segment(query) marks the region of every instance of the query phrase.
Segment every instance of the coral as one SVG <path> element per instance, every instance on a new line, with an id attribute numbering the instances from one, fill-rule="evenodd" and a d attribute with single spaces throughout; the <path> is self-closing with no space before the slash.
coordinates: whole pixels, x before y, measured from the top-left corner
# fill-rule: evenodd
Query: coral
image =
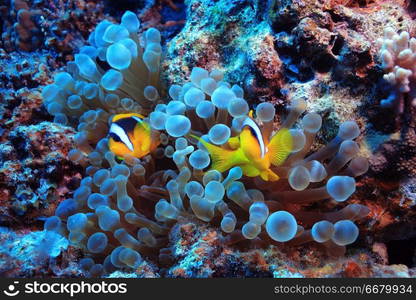
<path id="1" fill-rule="evenodd" d="M 282 86 L 281 60 L 273 45 L 274 40 L 272 29 L 268 20 L 269 5 L 258 1 L 249 1 L 237 2 L 222 0 L 214 4 L 210 1 L 188 1 L 186 10 L 187 18 L 183 29 L 170 43 L 167 49 L 166 59 L 162 65 L 166 79 L 171 84 L 180 83 L 184 77 L 188 79 L 193 67 L 201 67 L 207 69 L 227 70 L 225 79 L 230 82 L 239 83 L 250 96 L 274 102 L 281 102 L 280 93 Z M 247 100 L 252 100 L 249 96 Z"/>
<path id="2" fill-rule="evenodd" d="M 408 208 L 412 206 L 412 179 L 416 174 L 414 166 L 416 161 L 415 144 L 416 138 L 414 128 L 415 124 L 413 100 L 414 86 L 413 66 L 404 60 L 406 53 L 412 53 L 412 44 L 415 39 L 410 37 L 411 30 L 403 30 L 399 33 L 388 26 L 384 31 L 384 37 L 378 40 L 379 54 L 381 62 L 381 67 L 385 73 L 378 92 L 375 96 L 376 99 L 382 99 L 381 102 L 375 101 L 376 108 L 370 109 L 369 118 L 372 124 L 367 134 L 367 139 L 371 149 L 370 165 L 371 177 L 375 177 L 375 181 L 366 183 L 368 189 L 385 197 L 387 201 L 380 201 L 371 208 L 373 214 L 379 216 L 380 221 L 375 223 L 378 232 L 382 232 L 384 241 L 389 242 L 396 238 L 390 233 L 393 227 L 397 230 L 402 230 L 407 233 L 403 235 L 404 239 L 412 239 L 414 235 L 413 229 L 408 227 L 414 219 L 414 214 Z M 398 221 L 402 218 L 409 220 L 409 223 Z"/>
<path id="3" fill-rule="evenodd" d="M 10 2 L 3 10 L 3 16 L 4 20 L 2 26 L 2 46 L 6 49 L 10 51 L 15 48 L 25 51 L 32 51 L 41 47 L 43 40 L 43 33 L 39 25 L 40 18 L 42 14 L 41 10 L 32 9 L 30 1 L 20 0 L 10 0 Z"/>
<path id="4" fill-rule="evenodd" d="M 66 157 L 69 150 L 74 147 L 72 138 L 74 133 L 72 128 L 62 126 L 50 122 L 51 118 L 42 106 L 42 100 L 40 91 L 50 79 L 51 73 L 55 65 L 46 57 L 40 53 L 27 54 L 14 52 L 10 53 L 2 52 L 1 79 L 0 116 L 3 121 L 0 128 L 0 167 L 1 171 L 0 178 L 0 213 L 3 224 L 32 227 L 36 222 L 32 220 L 42 216 L 48 216 L 52 215 L 56 206 L 56 201 L 68 191 L 67 187 L 77 181 L 81 169 L 70 162 Z"/>
<path id="5" fill-rule="evenodd" d="M 299 248 L 277 246 L 273 245 L 265 249 L 242 249 L 238 251 L 222 242 L 222 234 L 218 229 L 191 221 L 181 220 L 172 229 L 171 239 L 173 259 L 174 263 L 167 271 L 166 277 L 192 278 L 199 277 L 261 277 L 290 278 L 317 277 L 321 278 L 344 277 L 415 277 L 415 268 L 409 268 L 403 265 L 386 265 L 378 254 L 380 250 L 354 252 L 345 257 L 341 257 L 332 261 L 327 259 L 322 252 L 313 247 L 309 249 L 305 247 Z"/>
<path id="6" fill-rule="evenodd" d="M 76 170 L 66 158 L 67 153 L 71 147 L 73 147 L 72 141 L 67 139 L 74 133 L 68 128 L 64 129 L 58 125 L 48 122 L 44 122 L 37 125 L 23 126 L 19 126 L 8 133 L 8 141 L 2 144 L 0 152 L 2 162 L 0 166 L 1 172 L 1 188 L 10 195 L 11 207 L 16 214 L 21 215 L 25 214 L 30 208 L 43 209 L 50 209 L 49 205 L 54 205 L 55 200 L 60 197 L 56 190 L 59 185 L 65 186 L 68 182 L 65 174 L 76 174 Z M 48 144 L 55 144 L 55 150 L 50 152 Z M 28 136 L 27 140 L 23 140 L 22 136 Z"/>
<path id="7" fill-rule="evenodd" d="M 21 0 L 16 0 L 12 2 L 17 17 L 17 21 L 14 25 L 14 31 L 16 35 L 16 46 L 20 49 L 24 51 L 31 51 L 39 48 L 43 42 L 43 33 L 38 25 L 35 20 L 40 18 L 41 14 L 41 10 L 34 10 L 30 9 L 28 5 L 25 1 Z"/>
<path id="8" fill-rule="evenodd" d="M 163 68 L 169 83 L 178 83 L 183 77 L 188 78 L 193 67 L 226 70 L 226 81 L 240 84 L 246 91 L 248 101 L 256 103 L 264 100 L 283 105 L 295 93 L 303 93 L 307 99 L 316 99 L 320 94 L 324 94 L 335 102 L 339 99 L 343 105 L 350 104 L 355 107 L 359 105 L 362 95 L 373 97 L 368 87 L 378 74 L 376 68 L 377 50 L 373 42 L 384 35 L 379 25 L 388 19 L 390 26 L 398 30 L 403 27 L 412 32 L 414 27 L 411 17 L 399 3 L 387 1 L 372 4 L 365 8 L 348 7 L 341 5 L 329 5 L 328 1 L 288 1 L 269 1 L 266 6 L 257 1 L 234 2 L 230 1 L 219 1 L 214 5 L 209 1 L 189 1 L 187 12 L 188 17 L 184 29 L 172 41 L 167 49 L 167 55 Z M 329 87 L 323 93 L 324 85 Z"/>
<path id="9" fill-rule="evenodd" d="M 0 227 L 0 256 L 1 258 L 0 269 L 3 275 L 10 277 L 32 277 L 53 276 L 68 277 L 79 276 L 80 272 L 74 262 L 75 254 L 68 250 L 68 242 L 66 238 L 54 232 L 43 231 L 23 232 L 16 233 L 4 227 Z"/>
<path id="10" fill-rule="evenodd" d="M 307 107 L 303 99 L 292 100 L 288 116 L 281 125 L 293 139 L 292 153 L 285 162 L 274 170 L 281 178 L 277 185 L 270 185 L 256 177 L 256 173 L 237 166 L 230 169 L 225 180 L 217 169 L 205 171 L 211 160 L 199 136 L 222 147 L 239 147 L 230 140 L 239 135 L 249 112 L 243 89 L 237 85 L 231 86 L 223 80 L 224 74 L 218 70 L 193 69 L 190 76 L 191 81 L 182 85 L 173 85 L 167 90 L 171 100 L 166 103 L 163 85 L 158 81 L 161 50 L 160 33 L 151 27 L 143 35 L 143 44 L 139 44 L 138 31 L 140 22 L 133 13 L 127 12 L 122 16 L 120 25 L 103 20 L 89 38 L 91 46 L 84 46 L 67 68 L 71 73 L 57 73 L 55 83 L 45 87 L 42 93 L 45 105 L 58 123 L 77 125 L 79 131 L 75 137 L 77 148 L 69 152 L 69 159 L 86 167 L 86 176 L 72 198 L 62 201 L 56 211 L 56 217 L 49 217 L 47 231 L 67 232 L 71 244 L 83 249 L 99 262 L 86 258 L 80 262 L 89 276 L 96 276 L 126 267 L 137 269 L 143 262 L 142 255 L 150 259 L 169 260 L 169 254 L 161 250 L 166 244 L 168 231 L 174 222 L 192 213 L 203 221 L 217 223 L 226 234 L 223 243 L 232 244 L 247 239 L 268 243 L 287 242 L 297 245 L 313 241 L 321 243 L 333 254 L 342 254 L 346 245 L 354 242 L 358 235 L 358 228 L 352 221 L 366 216 L 367 210 L 363 205 L 351 204 L 334 213 L 314 213 L 300 209 L 329 198 L 342 203 L 356 190 L 354 177 L 366 173 L 366 160 L 358 156 L 358 145 L 353 141 L 360 133 L 356 123 L 351 121 L 342 124 L 337 135 L 327 146 L 311 155 L 307 155 L 323 120 L 315 113 L 306 114 L 302 120 L 302 129 L 290 129 Z M 143 120 L 160 133 L 162 147 L 157 149 L 154 154 L 138 158 L 126 155 L 122 163 L 118 163 L 107 145 L 108 120 L 114 113 L 133 112 L 149 116 Z M 256 107 L 256 121 L 262 124 L 262 134 L 267 141 L 273 130 L 275 109 L 273 105 L 265 103 Z M 157 171 L 158 160 L 173 161 L 177 171 L 166 166 Z M 99 61 L 107 62 L 106 69 Z M 264 224 L 267 234 L 261 232 Z M 319 219 L 330 220 L 323 223 Z"/>
<path id="11" fill-rule="evenodd" d="M 60 59 L 66 61 L 68 56 L 84 44 L 92 26 L 96 25 L 98 21 L 104 18 L 103 9 L 103 5 L 94 0 L 88 1 L 81 1 L 77 0 L 65 1 L 46 0 L 42 1 L 24 0 L 10 0 L 10 4 L 4 6 L 2 13 L 4 20 L 2 26 L 2 46 L 6 51 L 10 52 L 15 49 L 30 52 L 44 48 L 54 49 L 59 54 Z"/>
<path id="12" fill-rule="evenodd" d="M 89 34 L 93 29 L 104 17 L 104 5 L 99 1 L 93 0 L 85 1 L 73 0 L 64 2 L 60 1 L 48 0 L 50 3 L 47 10 L 43 9 L 43 18 L 41 24 L 42 29 L 45 33 L 45 40 L 44 47 L 54 50 L 57 55 L 57 60 L 62 60 L 65 62 L 71 59 L 74 53 L 78 51 L 80 47 L 85 44 Z"/>
<path id="13" fill-rule="evenodd" d="M 406 180 L 406 181 L 401 187 L 402 195 L 403 193 L 402 201 L 401 201 L 403 204 L 408 201 L 410 203 L 408 207 L 412 207 L 416 205 L 416 183 L 414 179 L 409 179 L 411 180 Z"/>
<path id="14" fill-rule="evenodd" d="M 415 66 L 416 38 L 410 38 L 408 31 L 402 31 L 399 36 L 392 28 L 386 28 L 384 32 L 384 38 L 378 41 L 381 47 L 379 54 L 382 62 L 381 66 L 386 73 L 383 78 L 392 86 L 392 91 L 388 98 L 381 101 L 381 105 L 385 107 L 395 106 L 399 114 L 403 114 L 405 107 L 411 105 L 416 106 L 416 73 Z"/>
<path id="15" fill-rule="evenodd" d="M 319 78 L 313 78 L 313 73 L 322 75 L 327 73 L 341 86 L 354 86 L 355 91 L 350 90 L 351 97 L 361 84 L 371 84 L 378 75 L 375 62 L 377 61 L 377 50 L 374 46 L 374 41 L 381 37 L 383 33 L 378 25 L 388 18 L 390 26 L 398 30 L 402 28 L 413 30 L 412 19 L 399 4 L 388 1 L 382 1 L 372 4 L 367 7 L 350 7 L 342 5 L 336 5 L 329 3 L 334 1 L 313 2 L 301 1 L 282 1 L 277 4 L 277 15 L 274 20 L 273 28 L 276 32 L 277 44 L 277 51 L 285 63 L 286 75 L 301 81 L 319 80 Z"/>
<path id="16" fill-rule="evenodd" d="M 0 0 L 0 119 L 0 226 L 0 254 L 0 273 L 8 277 L 46 276 L 155 278 L 160 277 L 414 277 L 415 219 L 415 109 L 411 105 L 413 76 L 404 70 L 410 86 L 389 84 L 382 76 L 392 79 L 400 68 L 412 69 L 400 63 L 389 38 L 408 40 L 407 48 L 411 50 L 415 33 L 413 4 L 406 1 L 377 0 L 371 1 L 328 0 L 322 1 L 290 0 L 273 1 L 191 0 L 112 1 L 90 0 Z M 149 130 L 149 136 L 129 135 L 132 123 L 116 121 L 128 115 Z M 281 136 L 279 158 L 271 159 L 276 151 L 271 140 Z M 392 119 L 392 109 L 384 104 L 391 104 L 404 112 Z M 143 144 L 148 145 L 139 151 L 125 151 Z M 386 68 L 388 60 L 401 67 Z M 113 140 L 124 150 L 117 152 Z"/>

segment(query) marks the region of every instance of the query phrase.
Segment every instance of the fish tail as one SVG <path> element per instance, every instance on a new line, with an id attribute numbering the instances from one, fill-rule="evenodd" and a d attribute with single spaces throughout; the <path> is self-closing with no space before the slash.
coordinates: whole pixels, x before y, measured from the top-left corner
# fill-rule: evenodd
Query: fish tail
<path id="1" fill-rule="evenodd" d="M 268 145 L 268 154 L 271 162 L 274 166 L 278 166 L 282 164 L 286 159 L 291 152 L 293 148 L 293 139 L 291 135 L 289 130 L 285 128 L 281 128 L 273 137 Z"/>
<path id="2" fill-rule="evenodd" d="M 191 136 L 196 139 L 202 143 L 205 147 L 209 153 L 211 158 L 211 169 L 214 169 L 220 172 L 224 172 L 229 169 L 236 165 L 240 164 L 244 160 L 240 160 L 238 150 L 227 150 L 220 147 L 207 142 L 201 138 L 194 135 Z"/>

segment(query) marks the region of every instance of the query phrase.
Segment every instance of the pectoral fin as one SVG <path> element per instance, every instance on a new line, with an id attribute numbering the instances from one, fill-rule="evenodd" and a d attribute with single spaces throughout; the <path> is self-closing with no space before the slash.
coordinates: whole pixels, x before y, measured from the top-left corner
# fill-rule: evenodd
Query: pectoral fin
<path id="1" fill-rule="evenodd" d="M 293 148 L 293 140 L 289 130 L 285 128 L 281 128 L 273 137 L 267 147 L 268 149 L 268 153 L 270 161 L 274 166 L 278 166 L 282 164 L 286 159 L 291 152 Z"/>
<path id="2" fill-rule="evenodd" d="M 269 169 L 264 171 L 263 170 L 260 174 L 260 177 L 265 181 L 278 181 L 280 177 L 271 170 Z"/>
<path id="3" fill-rule="evenodd" d="M 151 139 L 151 132 L 150 127 L 147 123 L 141 122 L 143 123 L 137 123 L 135 127 L 134 134 L 134 138 L 136 142 L 140 145 L 140 148 L 141 152 L 147 152 L 149 151 L 152 140 Z"/>

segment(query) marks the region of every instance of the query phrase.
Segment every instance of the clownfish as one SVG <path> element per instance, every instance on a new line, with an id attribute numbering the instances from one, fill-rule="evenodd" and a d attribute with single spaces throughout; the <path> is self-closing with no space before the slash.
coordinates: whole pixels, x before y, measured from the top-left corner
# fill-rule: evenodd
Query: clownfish
<path id="1" fill-rule="evenodd" d="M 109 133 L 109 143 L 108 141 L 109 148 L 119 159 L 123 159 L 125 155 L 129 154 L 137 158 L 141 158 L 155 150 L 160 143 L 159 138 L 159 134 L 151 129 L 149 124 L 144 121 L 144 116 L 136 113 L 130 113 L 126 114 L 117 114 L 112 118 Z"/>
<path id="2" fill-rule="evenodd" d="M 270 169 L 271 165 L 278 166 L 284 162 L 293 149 L 293 140 L 289 130 L 285 128 L 280 129 L 269 141 L 263 136 L 259 127 L 251 117 L 247 117 L 243 123 L 241 132 L 238 136 L 230 138 L 224 148 L 212 144 L 196 136 L 192 136 L 203 144 L 209 153 L 211 158 L 211 168 L 220 172 L 224 172 L 235 166 L 241 167 L 243 174 L 249 177 L 254 177 L 259 176 L 266 181 L 277 181 L 280 177 Z"/>

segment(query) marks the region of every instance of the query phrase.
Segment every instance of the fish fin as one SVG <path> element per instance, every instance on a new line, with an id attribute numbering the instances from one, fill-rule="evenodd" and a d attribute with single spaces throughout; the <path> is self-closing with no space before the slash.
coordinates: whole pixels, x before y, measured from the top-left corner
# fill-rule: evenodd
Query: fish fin
<path id="1" fill-rule="evenodd" d="M 121 142 L 117 142 L 111 137 L 110 136 L 108 144 L 109 150 L 119 157 L 123 157 L 125 154 L 132 153 L 125 144 Z"/>
<path id="2" fill-rule="evenodd" d="M 118 114 L 113 116 L 112 121 L 113 122 L 115 122 L 122 119 L 127 118 L 134 117 L 138 117 L 140 119 L 144 119 L 144 116 L 140 114 L 134 113 L 127 113 L 125 114 Z"/>
<path id="3" fill-rule="evenodd" d="M 138 124 L 139 126 L 143 128 L 144 133 L 143 134 L 146 138 L 146 143 L 145 141 L 142 145 L 142 151 L 149 151 L 150 148 L 152 143 L 152 138 L 150 126 L 146 123 L 143 122 L 143 123 Z"/>
<path id="4" fill-rule="evenodd" d="M 265 181 L 278 181 L 280 178 L 277 174 L 272 171 L 273 170 L 268 169 L 268 170 L 263 171 L 260 173 L 260 177 Z"/>
<path id="5" fill-rule="evenodd" d="M 151 141 L 150 148 L 150 152 L 154 151 L 160 144 L 160 133 L 158 131 L 152 130 L 150 128 L 150 135 Z"/>
<path id="6" fill-rule="evenodd" d="M 253 119 L 253 110 L 250 110 L 248 114 L 249 117 Z"/>
<path id="7" fill-rule="evenodd" d="M 273 137 L 267 147 L 268 149 L 268 154 L 271 162 L 274 166 L 278 166 L 282 164 L 286 159 L 291 152 L 293 148 L 293 140 L 289 130 L 285 128 L 281 128 Z"/>
<path id="8" fill-rule="evenodd" d="M 207 142 L 201 138 L 194 135 L 191 136 L 196 139 L 202 143 L 208 151 L 210 155 L 211 159 L 211 169 L 214 169 L 220 172 L 224 172 L 229 169 L 236 165 L 247 163 L 248 161 L 240 150 L 227 150 L 220 147 Z"/>
<path id="9" fill-rule="evenodd" d="M 260 175 L 260 171 L 255 167 L 253 165 L 247 164 L 243 164 L 245 165 L 240 165 L 241 168 L 244 175 L 250 177 L 255 177 Z"/>
<path id="10" fill-rule="evenodd" d="M 234 137 L 232 137 L 228 140 L 228 144 L 230 148 L 234 150 L 239 148 L 240 146 L 240 141 L 238 136 Z"/>
<path id="11" fill-rule="evenodd" d="M 152 140 L 150 127 L 147 123 L 143 122 L 141 123 L 137 123 L 134 130 L 134 138 L 136 145 L 140 148 L 140 152 L 144 153 L 149 151 Z"/>
<path id="12" fill-rule="evenodd" d="M 234 166 L 246 161 L 239 158 L 240 154 L 238 150 L 226 150 L 220 147 L 218 147 L 208 143 L 205 147 L 206 147 L 211 157 L 211 168 L 220 172 L 224 172 L 230 169 Z"/>

